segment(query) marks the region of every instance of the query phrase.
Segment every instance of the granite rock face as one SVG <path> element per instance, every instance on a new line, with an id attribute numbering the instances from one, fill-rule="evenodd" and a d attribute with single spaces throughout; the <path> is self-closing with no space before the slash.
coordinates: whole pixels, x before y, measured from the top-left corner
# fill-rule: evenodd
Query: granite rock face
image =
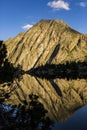
<path id="1" fill-rule="evenodd" d="M 39 66 L 44 65 L 47 63 L 52 64 L 60 64 L 58 63 L 64 64 L 68 61 L 69 62 L 73 62 L 71 61 L 79 62 L 77 61 L 83 62 L 83 61 L 87 62 L 87 39 L 86 35 L 80 33 L 71 28 L 65 23 L 63 21 L 55 20 L 42 20 L 36 24 L 29 30 L 25 33 L 21 33 L 14 38 L 8 39 L 8 40 L 4 42 L 7 47 L 9 61 L 15 64 L 15 65 L 20 64 L 25 71 L 26 71 Z M 29 101 L 29 94 L 32 93 L 39 95 L 39 100 L 43 103 L 45 108 L 48 110 L 48 114 L 51 119 L 56 120 L 60 120 L 58 121 L 64 120 L 71 116 L 73 112 L 74 112 L 79 108 L 86 104 L 87 104 L 87 80 L 85 79 L 70 80 L 64 79 L 58 79 L 50 80 L 42 79 L 25 74 L 24 76 L 23 74 L 23 78 L 18 84 L 17 82 L 17 87 L 11 94 L 10 99 L 6 100 L 7 103 L 12 104 L 18 104 L 21 103 L 22 105 L 24 100 Z M 6 85 L 5 91 L 9 90 L 10 88 Z"/>
<path id="2" fill-rule="evenodd" d="M 53 64 L 64 63 L 67 61 L 83 61 L 87 60 L 87 39 L 86 35 L 81 34 L 78 32 L 70 28 L 67 24 L 62 21 L 54 20 L 41 20 L 41 21 L 34 25 L 30 30 L 25 33 L 21 33 L 14 38 L 8 40 L 4 43 L 7 45 L 8 51 L 8 57 L 10 61 L 16 64 L 20 64 L 22 65 L 24 70 L 30 69 L 30 68 L 39 66 L 44 64 L 47 63 Z"/>

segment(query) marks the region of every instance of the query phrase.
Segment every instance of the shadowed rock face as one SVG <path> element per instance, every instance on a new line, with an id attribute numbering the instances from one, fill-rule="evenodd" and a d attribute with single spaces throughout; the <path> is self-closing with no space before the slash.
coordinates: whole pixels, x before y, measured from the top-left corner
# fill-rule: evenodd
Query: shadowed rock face
<path id="1" fill-rule="evenodd" d="M 48 63 L 49 64 L 65 64 L 68 60 L 68 62 L 72 62 L 72 61 L 76 62 L 80 61 L 81 62 L 87 62 L 87 37 L 84 35 L 70 28 L 67 24 L 62 21 L 54 20 L 41 20 L 28 31 L 25 33 L 20 33 L 17 37 L 9 39 L 5 41 L 6 47 L 7 45 L 8 57 L 9 61 L 10 61 L 16 65 L 18 64 L 22 65 L 24 71 L 27 71 L 31 69 L 31 68 L 35 68 Z M 64 79 L 51 79 L 49 80 L 43 79 L 25 74 L 24 76 L 23 74 L 23 78 L 18 84 L 17 82 L 17 87 L 11 94 L 10 98 L 6 102 L 10 104 L 18 104 L 21 103 L 22 105 L 24 100 L 29 101 L 29 97 L 28 95 L 32 93 L 36 94 L 39 96 L 39 100 L 43 103 L 45 108 L 48 110 L 48 114 L 51 119 L 55 120 L 59 120 L 59 121 L 67 119 L 74 112 L 79 108 L 86 104 L 87 104 L 87 80 L 85 79 L 70 80 Z M 4 88 L 5 90 L 6 91 L 10 89 L 7 85 L 7 88 Z"/>

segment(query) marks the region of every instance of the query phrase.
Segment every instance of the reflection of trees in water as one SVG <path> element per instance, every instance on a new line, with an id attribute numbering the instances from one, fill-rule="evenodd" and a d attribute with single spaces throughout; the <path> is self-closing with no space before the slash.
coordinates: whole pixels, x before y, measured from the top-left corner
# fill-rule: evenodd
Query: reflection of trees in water
<path id="1" fill-rule="evenodd" d="M 18 106 L 12 106 L 10 110 L 6 112 L 1 106 L 0 111 L 0 118 L 3 118 L 1 119 L 0 120 L 2 121 L 1 123 L 3 124 L 2 127 L 4 129 L 23 130 L 23 129 L 26 130 L 51 130 L 51 125 L 54 123 L 47 117 L 46 116 L 47 110 L 45 110 L 43 104 L 42 106 L 42 102 L 41 104 L 38 99 L 39 97 L 37 95 L 31 94 L 30 96 L 29 94 L 30 101 L 28 105 L 26 101 L 25 100 L 23 105 L 18 104 L 20 105 Z"/>
<path id="2" fill-rule="evenodd" d="M 82 78 L 86 79 L 87 77 L 87 62 L 76 62 L 78 63 L 74 62 L 70 62 L 72 63 L 67 62 L 66 64 L 57 64 L 59 65 L 51 64 L 47 64 L 43 66 L 40 66 L 36 68 L 32 68 L 31 70 L 27 71 L 26 72 L 26 73 L 31 75 L 34 76 L 47 79 L 50 80 L 48 79 L 63 78 L 67 78 L 68 80 L 71 79 L 78 79 L 76 78 L 82 79 Z"/>

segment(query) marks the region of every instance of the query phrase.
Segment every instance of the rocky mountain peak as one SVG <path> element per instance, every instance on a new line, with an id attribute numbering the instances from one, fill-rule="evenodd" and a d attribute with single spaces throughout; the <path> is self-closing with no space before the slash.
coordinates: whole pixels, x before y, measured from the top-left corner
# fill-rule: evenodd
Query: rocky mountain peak
<path id="1" fill-rule="evenodd" d="M 56 27 L 58 29 L 59 28 L 61 32 L 63 28 L 69 28 L 69 27 L 64 21 L 55 19 L 53 20 L 42 20 L 44 19 L 40 20 L 36 25 L 35 23 L 34 27 L 40 27 L 42 29 L 46 29 L 47 25 L 49 27 L 55 27 L 53 29 L 55 30 Z"/>
<path id="2" fill-rule="evenodd" d="M 78 61 L 82 62 L 86 61 L 87 63 L 87 38 L 86 36 L 71 28 L 65 23 L 63 21 L 57 20 L 41 20 L 25 33 L 22 33 L 15 37 L 4 42 L 7 47 L 9 61 L 15 64 L 16 65 L 20 64 L 25 72 L 32 68 L 36 68 L 39 66 L 43 66 L 48 63 L 49 65 L 53 64 L 56 65 L 60 64 L 64 64 L 68 61 L 69 63 L 75 61 L 73 62 L 78 62 Z M 23 100 L 28 102 L 29 98 L 29 94 L 33 92 L 34 93 L 40 97 L 40 101 L 44 104 L 45 108 L 49 111 L 49 116 L 53 118 L 53 119 L 60 120 L 66 119 L 76 110 L 80 107 L 87 103 L 87 80 L 81 79 L 73 80 L 61 79 L 47 80 L 43 80 L 39 78 L 31 76 L 26 74 L 27 75 L 23 75 L 23 79 L 22 80 L 18 85 L 17 89 L 15 89 L 10 98 L 7 102 L 10 104 L 19 104 L 19 103 L 23 104 Z M 61 97 L 58 92 L 58 91 L 61 92 Z M 9 87 L 6 88 L 9 90 Z"/>
<path id="3" fill-rule="evenodd" d="M 82 61 L 86 60 L 87 50 L 86 52 L 87 46 L 87 39 L 85 35 L 81 34 L 75 30 L 71 28 L 64 22 L 60 20 L 56 20 L 42 20 L 37 23 L 29 30 L 25 33 L 21 33 L 19 34 L 14 38 L 6 41 L 5 44 L 7 45 L 8 53 L 8 57 L 10 61 L 16 64 L 21 64 L 25 70 L 36 66 L 43 65 L 47 63 L 54 64 L 64 63 L 67 61 Z M 26 60 L 26 64 L 25 66 L 25 62 Z"/>

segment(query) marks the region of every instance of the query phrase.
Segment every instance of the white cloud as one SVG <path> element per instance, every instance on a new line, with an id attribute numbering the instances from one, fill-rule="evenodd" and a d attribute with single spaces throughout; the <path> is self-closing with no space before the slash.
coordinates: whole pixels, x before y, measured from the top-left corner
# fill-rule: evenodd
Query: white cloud
<path id="1" fill-rule="evenodd" d="M 58 10 L 61 9 L 70 10 L 69 3 L 68 2 L 64 2 L 64 0 L 55 0 L 51 2 L 47 2 L 49 3 L 47 5 L 54 9 Z"/>
<path id="2" fill-rule="evenodd" d="M 87 2 L 81 2 L 78 4 L 82 7 L 87 7 Z"/>
<path id="3" fill-rule="evenodd" d="M 29 24 L 22 26 L 22 29 L 26 30 L 26 31 L 30 29 L 33 25 Z"/>

